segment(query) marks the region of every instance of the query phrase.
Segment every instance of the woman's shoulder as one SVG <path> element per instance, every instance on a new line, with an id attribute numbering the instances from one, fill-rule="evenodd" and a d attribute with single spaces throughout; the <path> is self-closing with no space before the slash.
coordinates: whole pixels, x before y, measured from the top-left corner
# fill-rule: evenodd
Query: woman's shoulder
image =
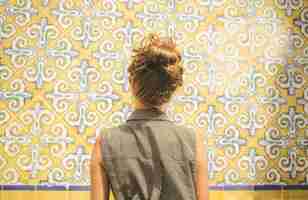
<path id="1" fill-rule="evenodd" d="M 179 134 L 183 137 L 185 141 L 188 141 L 191 146 L 195 146 L 196 136 L 196 132 L 194 127 L 187 125 L 176 125 L 177 129 L 179 130 Z"/>
<path id="2" fill-rule="evenodd" d="M 186 134 L 191 135 L 195 135 L 195 128 L 189 125 L 179 125 L 175 124 L 175 127 L 180 130 Z"/>
<path id="3" fill-rule="evenodd" d="M 127 129 L 127 125 L 126 127 L 125 124 L 120 124 L 120 125 L 108 127 L 106 127 L 100 130 L 100 134 L 99 135 L 106 138 L 106 137 L 110 137 L 111 135 L 115 135 L 119 134 Z"/>

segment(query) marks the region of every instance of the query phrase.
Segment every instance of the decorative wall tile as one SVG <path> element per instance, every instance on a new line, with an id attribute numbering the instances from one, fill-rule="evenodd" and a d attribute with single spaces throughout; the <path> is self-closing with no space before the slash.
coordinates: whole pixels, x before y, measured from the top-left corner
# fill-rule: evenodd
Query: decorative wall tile
<path id="1" fill-rule="evenodd" d="M 185 71 L 183 88 L 178 91 L 167 108 L 167 115 L 176 123 L 203 130 L 207 137 L 209 176 L 210 184 L 216 185 L 235 184 L 308 184 L 308 76 L 308 32 L 308 1 L 300 0 L 254 0 L 199 0 L 195 1 L 183 0 L 138 0 L 74 1 L 70 0 L 48 1 L 21 0 L 15 1 L 5 0 L 0 3 L 0 184 L 30 185 L 45 184 L 68 185 L 89 185 L 89 162 L 91 149 L 97 135 L 104 132 L 105 128 L 118 125 L 126 120 L 133 109 L 131 105 L 132 99 L 129 89 L 127 68 L 129 64 L 132 50 L 149 32 L 158 32 L 163 35 L 175 38 L 182 52 Z"/>

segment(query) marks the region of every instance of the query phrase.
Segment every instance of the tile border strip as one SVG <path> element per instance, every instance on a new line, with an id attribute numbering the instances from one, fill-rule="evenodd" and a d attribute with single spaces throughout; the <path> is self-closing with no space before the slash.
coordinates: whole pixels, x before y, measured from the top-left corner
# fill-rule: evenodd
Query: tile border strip
<path id="1" fill-rule="evenodd" d="M 250 191 L 274 190 L 308 190 L 308 184 L 286 185 L 273 185 L 269 184 L 265 185 L 242 185 L 238 184 L 240 185 L 212 185 L 209 187 L 211 191 L 239 191 L 243 190 Z M 30 191 L 90 191 L 90 186 L 88 185 L 45 185 L 47 184 L 41 185 L 24 185 L 12 184 L 10 185 L 0 185 L 0 190 L 15 191 L 13 190 Z"/>

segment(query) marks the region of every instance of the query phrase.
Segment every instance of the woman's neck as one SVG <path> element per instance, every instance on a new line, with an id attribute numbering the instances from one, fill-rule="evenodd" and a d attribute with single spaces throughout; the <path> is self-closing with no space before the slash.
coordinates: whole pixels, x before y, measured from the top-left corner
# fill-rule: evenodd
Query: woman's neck
<path id="1" fill-rule="evenodd" d="M 137 109 L 148 109 L 151 108 L 145 105 L 141 102 L 137 100 L 134 102 L 134 108 Z M 164 105 L 160 105 L 162 106 L 156 107 L 156 108 L 161 111 L 164 111 L 165 110 L 165 106 Z"/>

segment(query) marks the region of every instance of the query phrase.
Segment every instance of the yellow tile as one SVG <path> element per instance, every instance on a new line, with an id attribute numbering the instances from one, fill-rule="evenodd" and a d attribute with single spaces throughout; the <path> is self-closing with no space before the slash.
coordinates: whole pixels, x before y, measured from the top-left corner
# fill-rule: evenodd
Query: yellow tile
<path id="1" fill-rule="evenodd" d="M 306 200 L 308 196 L 308 191 L 302 190 L 286 190 L 282 191 L 256 191 L 258 192 L 250 191 L 210 191 L 210 200 Z M 23 200 L 27 199 L 32 200 L 90 200 L 90 193 L 87 191 L 68 191 L 70 192 L 62 191 L 39 191 L 35 192 L 31 191 L 0 191 L 0 200 Z M 110 200 L 114 200 L 115 199 L 111 196 Z"/>
<path id="2" fill-rule="evenodd" d="M 82 191 L 72 191 L 68 192 L 69 194 L 69 199 L 66 200 L 90 200 L 90 192 L 86 191 L 80 192 Z"/>
<path id="3" fill-rule="evenodd" d="M 224 198 L 224 191 L 211 191 L 210 190 L 209 195 L 210 200 L 224 200 L 225 196 Z"/>
<path id="4" fill-rule="evenodd" d="M 308 199 L 308 191 L 306 190 L 288 190 L 286 193 L 287 198 L 285 199 L 282 200 L 304 200 Z"/>
<path id="5" fill-rule="evenodd" d="M 270 191 L 256 191 L 255 194 L 255 199 L 258 200 L 282 200 L 282 194 L 280 190 L 274 190 Z"/>
<path id="6" fill-rule="evenodd" d="M 64 191 L 39 191 L 37 192 L 38 200 L 68 200 L 68 192 Z"/>
<path id="7" fill-rule="evenodd" d="M 3 191 L 0 193 L 4 192 L 3 193 L 0 197 L 4 199 L 0 199 L 2 200 L 20 200 L 24 199 L 25 196 L 23 196 L 23 193 L 16 191 Z M 31 198 L 31 195 L 28 196 Z"/>
<path id="8" fill-rule="evenodd" d="M 244 200 L 254 200 L 254 192 L 250 191 L 211 191 L 210 194 L 210 200 Z"/>

